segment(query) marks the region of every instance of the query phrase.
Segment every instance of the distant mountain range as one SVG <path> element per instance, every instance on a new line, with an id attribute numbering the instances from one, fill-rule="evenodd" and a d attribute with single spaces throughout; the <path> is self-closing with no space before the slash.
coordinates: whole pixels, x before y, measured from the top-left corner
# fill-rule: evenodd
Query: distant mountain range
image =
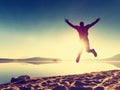
<path id="1" fill-rule="evenodd" d="M 36 57 L 32 57 L 32 58 L 18 59 L 14 59 L 4 58 L 0 58 L 0 63 L 8 63 L 12 62 L 25 63 L 38 64 L 50 63 L 54 63 L 62 61 L 63 60 L 50 58 Z"/>
<path id="2" fill-rule="evenodd" d="M 120 60 L 120 54 L 118 54 L 112 57 L 104 59 L 106 60 Z"/>
<path id="3" fill-rule="evenodd" d="M 9 63 L 16 62 L 21 63 L 25 63 L 38 64 L 51 63 L 55 63 L 63 61 L 59 59 L 50 58 L 36 57 L 30 57 L 32 58 L 18 59 L 14 59 L 4 58 L 0 58 L 0 63 Z M 114 56 L 109 58 L 103 59 L 101 60 L 111 60 L 109 61 L 114 60 L 120 60 L 120 54 L 118 54 Z"/>

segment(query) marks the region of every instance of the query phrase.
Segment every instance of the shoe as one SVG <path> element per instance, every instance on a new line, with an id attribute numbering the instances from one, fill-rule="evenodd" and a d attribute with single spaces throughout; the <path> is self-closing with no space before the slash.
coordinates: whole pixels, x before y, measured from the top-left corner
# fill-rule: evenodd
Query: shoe
<path id="1" fill-rule="evenodd" d="M 76 61 L 76 63 L 79 63 L 79 58 L 77 56 Z"/>
<path id="2" fill-rule="evenodd" d="M 76 63 L 78 63 L 80 59 L 80 55 L 78 55 L 76 59 Z"/>
<path id="3" fill-rule="evenodd" d="M 96 58 L 97 56 L 97 54 L 95 50 L 93 48 L 92 53 L 93 53 Z"/>

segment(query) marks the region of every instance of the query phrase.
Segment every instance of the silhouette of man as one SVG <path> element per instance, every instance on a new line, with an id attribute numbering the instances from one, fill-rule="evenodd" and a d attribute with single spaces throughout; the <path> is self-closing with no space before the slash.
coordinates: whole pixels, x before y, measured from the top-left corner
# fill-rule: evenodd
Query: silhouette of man
<path id="1" fill-rule="evenodd" d="M 69 21 L 68 19 L 65 19 L 65 22 L 70 26 L 76 30 L 77 30 L 78 33 L 81 41 L 82 47 L 79 53 L 78 54 L 77 58 L 76 59 L 77 64 L 78 63 L 80 59 L 81 54 L 83 50 L 83 46 L 85 46 L 87 52 L 89 53 L 93 53 L 94 56 L 97 57 L 97 54 L 95 50 L 94 49 L 90 49 L 89 41 L 88 36 L 88 32 L 89 28 L 90 28 L 96 24 L 100 19 L 100 18 L 96 19 L 95 21 L 90 24 L 84 25 L 84 22 L 82 21 L 78 24 L 80 25 L 74 25 L 70 22 Z"/>

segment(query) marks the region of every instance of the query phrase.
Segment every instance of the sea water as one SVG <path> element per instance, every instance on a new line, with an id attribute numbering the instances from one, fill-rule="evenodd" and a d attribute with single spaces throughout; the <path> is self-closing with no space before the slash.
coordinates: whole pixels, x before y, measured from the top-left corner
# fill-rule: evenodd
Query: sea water
<path id="1" fill-rule="evenodd" d="M 78 63 L 74 62 L 67 62 L 63 61 L 59 63 L 53 63 L 41 64 L 37 64 L 21 63 L 0 63 L 0 84 L 6 83 L 11 81 L 9 80 L 13 77 L 16 77 L 22 75 L 28 75 L 32 77 L 46 77 L 53 76 L 66 75 L 79 74 L 93 72 L 99 71 L 103 71 L 110 70 L 119 69 L 119 68 L 111 64 L 107 63 L 98 62 L 96 61 L 97 62 L 91 61 L 83 61 Z"/>

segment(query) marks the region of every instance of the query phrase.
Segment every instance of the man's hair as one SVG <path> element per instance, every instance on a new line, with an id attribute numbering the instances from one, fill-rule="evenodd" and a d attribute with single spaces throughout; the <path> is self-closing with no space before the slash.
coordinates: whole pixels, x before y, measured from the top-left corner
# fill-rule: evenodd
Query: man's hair
<path id="1" fill-rule="evenodd" d="M 82 20 L 80 23 L 80 26 L 84 26 L 84 22 Z"/>

